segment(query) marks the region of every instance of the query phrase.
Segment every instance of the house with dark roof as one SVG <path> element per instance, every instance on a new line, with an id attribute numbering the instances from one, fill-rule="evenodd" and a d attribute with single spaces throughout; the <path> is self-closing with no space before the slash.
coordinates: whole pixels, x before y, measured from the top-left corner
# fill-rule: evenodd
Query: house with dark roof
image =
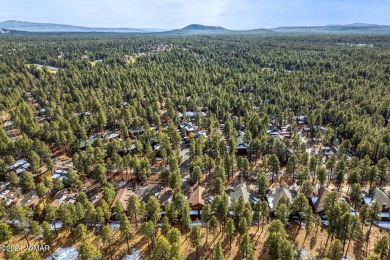
<path id="1" fill-rule="evenodd" d="M 237 140 L 236 154 L 239 155 L 247 155 L 248 151 L 248 143 L 247 145 L 244 141 L 245 132 L 243 131 L 239 131 L 239 132 Z"/>
<path id="2" fill-rule="evenodd" d="M 312 196 L 310 199 L 310 204 L 312 205 L 314 213 L 319 214 L 323 213 L 324 211 L 324 201 L 326 197 L 330 192 L 330 190 L 329 189 L 325 187 L 321 187 L 318 191 L 318 193 L 316 196 Z"/>
<path id="3" fill-rule="evenodd" d="M 267 130 L 267 134 L 272 135 L 274 136 L 282 134 L 281 133 L 281 131 L 275 127 L 273 126 L 271 127 L 269 127 L 271 128 Z"/>

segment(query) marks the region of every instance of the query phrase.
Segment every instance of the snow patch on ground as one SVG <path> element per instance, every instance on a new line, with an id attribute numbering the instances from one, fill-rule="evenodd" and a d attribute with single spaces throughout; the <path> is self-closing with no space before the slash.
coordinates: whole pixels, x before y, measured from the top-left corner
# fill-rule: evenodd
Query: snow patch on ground
<path id="1" fill-rule="evenodd" d="M 132 249 L 131 254 L 124 257 L 123 260 L 140 260 L 141 258 L 141 254 L 140 256 L 139 250 L 135 249 Z"/>
<path id="2" fill-rule="evenodd" d="M 45 259 L 46 260 L 77 260 L 78 258 L 78 251 L 77 249 L 73 247 L 68 247 L 70 248 L 59 248 L 55 251 L 53 255 Z"/>

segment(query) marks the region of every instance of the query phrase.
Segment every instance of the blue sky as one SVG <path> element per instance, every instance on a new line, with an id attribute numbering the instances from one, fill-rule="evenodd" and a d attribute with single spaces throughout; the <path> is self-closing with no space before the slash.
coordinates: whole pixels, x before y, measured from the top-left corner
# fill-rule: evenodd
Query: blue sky
<path id="1" fill-rule="evenodd" d="M 281 26 L 316 25 L 362 23 L 383 24 L 390 25 L 390 0 L 289 0 L 173 0 L 0 0 L 0 21 L 13 20 L 36 22 L 44 22 L 96 27 L 122 27 L 145 28 L 158 28 L 167 29 L 180 28 L 193 23 L 221 26 L 231 29 L 271 28 Z"/>

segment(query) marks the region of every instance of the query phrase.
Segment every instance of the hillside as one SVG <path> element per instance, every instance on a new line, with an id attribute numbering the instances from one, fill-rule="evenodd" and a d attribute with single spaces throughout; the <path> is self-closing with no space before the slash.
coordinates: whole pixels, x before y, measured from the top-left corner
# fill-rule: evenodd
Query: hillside
<path id="1" fill-rule="evenodd" d="M 180 29 L 179 29 L 167 32 L 165 33 L 174 34 L 219 34 L 224 33 L 235 32 L 219 26 L 208 26 L 197 24 L 192 24 Z"/>
<path id="2" fill-rule="evenodd" d="M 390 33 L 390 26 L 386 25 L 377 25 L 369 24 L 355 23 L 357 24 L 339 25 L 313 26 L 307 26 L 285 27 L 281 27 L 270 29 L 276 32 L 287 33 L 363 33 L 376 34 L 374 33 L 385 34 Z"/>
<path id="3" fill-rule="evenodd" d="M 8 21 L 0 22 L 0 28 L 11 30 L 23 31 L 28 32 L 102 32 L 125 33 L 139 33 L 156 32 L 162 30 L 156 29 L 148 29 L 126 28 L 102 28 L 88 27 L 68 25 L 61 24 L 41 23 L 18 21 L 10 20 L 12 21 Z"/>

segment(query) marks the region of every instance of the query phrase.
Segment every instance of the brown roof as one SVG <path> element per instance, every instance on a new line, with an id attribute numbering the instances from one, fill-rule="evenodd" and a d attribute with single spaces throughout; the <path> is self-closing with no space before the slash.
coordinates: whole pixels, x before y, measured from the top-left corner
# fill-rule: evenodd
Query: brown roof
<path id="1" fill-rule="evenodd" d="M 197 186 L 199 187 L 191 194 L 189 199 L 188 200 L 190 204 L 191 205 L 195 205 L 199 204 L 201 205 L 205 205 L 205 203 L 203 199 L 202 198 L 202 193 L 204 192 L 205 188 L 201 186 Z"/>
<path id="2" fill-rule="evenodd" d="M 31 197 L 30 193 L 25 193 L 27 194 L 22 195 L 22 197 L 20 201 L 21 206 L 26 205 L 33 207 L 38 205 L 39 203 L 39 199 L 37 195 L 35 194 L 34 193 Z"/>
<path id="3" fill-rule="evenodd" d="M 173 190 L 171 188 L 167 187 L 166 187 L 159 192 L 158 197 L 157 197 L 161 206 L 164 206 L 168 204 L 172 201 L 173 195 Z"/>
<path id="4" fill-rule="evenodd" d="M 58 208 L 62 204 L 66 202 L 75 202 L 77 194 L 74 192 L 69 192 L 68 190 L 64 189 L 56 193 L 51 203 L 54 206 Z"/>
<path id="5" fill-rule="evenodd" d="M 121 188 L 117 193 L 111 205 L 111 208 L 115 207 L 116 202 L 119 201 L 126 210 L 127 206 L 127 202 L 130 196 L 134 193 L 126 187 L 122 188 Z"/>
<path id="6" fill-rule="evenodd" d="M 324 201 L 326 197 L 330 192 L 330 190 L 324 187 L 321 187 L 318 191 L 318 198 L 316 202 L 313 204 L 315 213 L 318 213 L 324 210 Z"/>

